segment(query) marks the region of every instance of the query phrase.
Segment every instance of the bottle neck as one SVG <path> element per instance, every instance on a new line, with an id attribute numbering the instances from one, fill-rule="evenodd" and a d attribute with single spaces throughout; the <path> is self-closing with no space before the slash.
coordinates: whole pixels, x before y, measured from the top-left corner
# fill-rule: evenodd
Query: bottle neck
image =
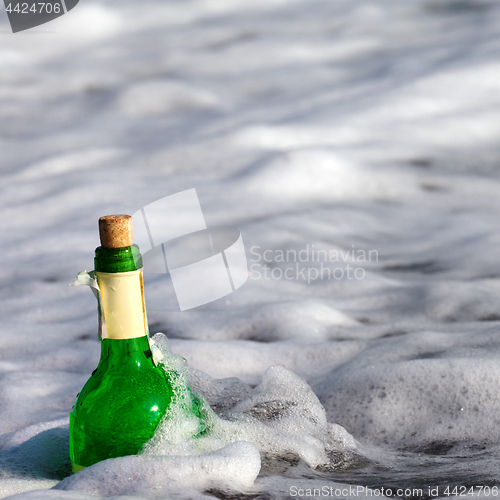
<path id="1" fill-rule="evenodd" d="M 137 245 L 115 249 L 100 247 L 96 248 L 95 267 L 95 273 L 101 294 L 102 309 L 100 313 L 101 332 L 106 332 L 102 338 L 117 339 L 129 339 L 147 336 L 148 332 L 147 320 L 145 308 L 142 269 L 137 265 L 142 265 L 142 260 Z"/>
<path id="2" fill-rule="evenodd" d="M 133 245 L 121 248 L 111 248 L 99 247 L 95 249 L 94 269 L 99 272 L 114 273 L 136 271 L 143 267 L 142 260 L 138 245 Z"/>

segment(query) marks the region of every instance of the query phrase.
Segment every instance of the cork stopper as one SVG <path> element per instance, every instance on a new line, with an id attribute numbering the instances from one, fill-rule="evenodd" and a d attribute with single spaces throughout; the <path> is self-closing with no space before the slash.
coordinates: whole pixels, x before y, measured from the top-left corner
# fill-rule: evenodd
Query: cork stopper
<path id="1" fill-rule="evenodd" d="M 132 218 L 130 215 L 120 214 L 100 217 L 99 222 L 99 229 L 101 244 L 102 247 L 107 248 L 119 248 L 131 246 L 133 242 L 133 235 Z"/>

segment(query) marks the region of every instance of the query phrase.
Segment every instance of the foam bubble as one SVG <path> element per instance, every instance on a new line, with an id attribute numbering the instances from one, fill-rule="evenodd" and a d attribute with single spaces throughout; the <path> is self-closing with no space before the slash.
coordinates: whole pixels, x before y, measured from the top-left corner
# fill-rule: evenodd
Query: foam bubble
<path id="1" fill-rule="evenodd" d="M 144 446 L 142 453 L 150 455 L 184 455 L 204 453 L 224 447 L 228 443 L 242 440 L 254 444 L 262 454 L 275 458 L 291 455 L 299 457 L 312 467 L 332 467 L 331 456 L 335 453 L 345 451 L 351 452 L 356 449 L 354 439 L 341 427 L 327 422 L 325 410 L 306 382 L 292 372 L 280 366 L 275 366 L 265 371 L 261 384 L 253 391 L 243 384 L 232 381 L 222 385 L 220 381 L 213 383 L 206 377 L 203 386 L 212 400 L 217 399 L 216 394 L 222 390 L 227 399 L 232 388 L 236 394 L 236 405 L 224 408 L 218 416 L 208 404 L 207 400 L 198 396 L 199 411 L 206 429 L 199 434 L 199 420 L 181 404 L 172 405 L 151 441 Z M 168 347 L 162 334 L 157 334 L 153 339 L 162 344 L 165 359 L 178 363 L 181 358 L 166 351 Z M 189 398 L 186 384 L 178 389 L 185 392 L 177 399 Z"/>
<path id="2" fill-rule="evenodd" d="M 364 443 L 386 446 L 393 448 L 443 454 L 450 450 L 495 444 L 500 438 L 497 416 L 499 409 L 500 391 L 495 381 L 500 375 L 498 364 L 498 331 L 496 328 L 482 333 L 460 333 L 418 332 L 380 341 L 338 369 L 318 378 L 313 385 L 315 392 L 326 407 L 329 416 L 333 417 Z"/>
<path id="3" fill-rule="evenodd" d="M 260 470 L 260 456 L 255 447 L 248 442 L 235 442 L 221 449 L 203 455 L 191 456 L 130 456 L 107 460 L 91 466 L 60 482 L 54 489 L 83 491 L 92 495 L 138 495 L 146 493 L 157 495 L 177 494 L 181 491 L 194 493 L 216 487 L 227 490 L 246 491 L 251 487 Z"/>

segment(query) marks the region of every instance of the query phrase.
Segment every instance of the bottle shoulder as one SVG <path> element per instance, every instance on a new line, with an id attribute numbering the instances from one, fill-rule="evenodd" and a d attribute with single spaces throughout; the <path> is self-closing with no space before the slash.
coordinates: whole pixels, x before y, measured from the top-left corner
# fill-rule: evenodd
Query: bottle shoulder
<path id="1" fill-rule="evenodd" d="M 101 360 L 99 364 L 92 374 L 83 388 L 81 394 L 90 390 L 105 389 L 117 391 L 124 390 L 131 390 L 135 387 L 143 386 L 151 389 L 160 387 L 171 391 L 172 385 L 166 372 L 160 367 L 155 365 L 151 359 L 132 359 L 124 359 L 123 362 L 118 362 L 108 359 Z"/>

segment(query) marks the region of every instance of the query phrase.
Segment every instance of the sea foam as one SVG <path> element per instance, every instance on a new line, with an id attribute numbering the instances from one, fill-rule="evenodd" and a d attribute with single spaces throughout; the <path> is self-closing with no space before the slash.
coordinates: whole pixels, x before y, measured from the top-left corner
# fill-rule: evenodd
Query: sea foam
<path id="1" fill-rule="evenodd" d="M 207 396 L 188 390 L 188 367 L 183 358 L 171 352 L 165 335 L 158 333 L 152 339 L 157 358 L 170 376 L 175 372 L 173 387 L 176 397 L 152 439 L 145 444 L 139 455 L 106 460 L 84 469 L 75 475 L 66 478 L 53 488 L 58 490 L 81 491 L 91 495 L 140 495 L 153 496 L 169 494 L 185 495 L 213 489 L 248 493 L 258 491 L 254 483 L 261 469 L 261 456 L 267 469 L 272 468 L 273 462 L 283 460 L 301 460 L 313 469 L 335 470 L 342 461 L 349 462 L 359 454 L 353 437 L 343 428 L 327 421 L 325 410 L 307 383 L 294 373 L 280 366 L 271 367 L 263 374 L 262 383 L 253 389 L 237 379 L 218 380 L 198 371 L 194 372 L 194 386 Z M 199 409 L 199 416 L 192 413 L 190 404 L 194 399 Z"/>

